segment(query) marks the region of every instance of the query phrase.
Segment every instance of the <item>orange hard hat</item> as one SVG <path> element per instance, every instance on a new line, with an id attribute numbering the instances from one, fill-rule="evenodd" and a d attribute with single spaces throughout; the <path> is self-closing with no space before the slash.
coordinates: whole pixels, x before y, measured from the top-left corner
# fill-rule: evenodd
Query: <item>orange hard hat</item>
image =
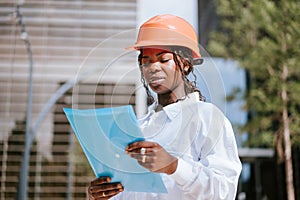
<path id="1" fill-rule="evenodd" d="M 153 17 L 141 25 L 135 45 L 127 48 L 128 49 L 134 48 L 135 49 L 140 49 L 147 46 L 182 46 L 190 49 L 193 53 L 193 58 L 201 58 L 201 57 L 198 45 L 198 41 L 196 33 L 192 26 L 185 20 L 177 16 L 169 14 L 162 15 L 158 15 Z"/>

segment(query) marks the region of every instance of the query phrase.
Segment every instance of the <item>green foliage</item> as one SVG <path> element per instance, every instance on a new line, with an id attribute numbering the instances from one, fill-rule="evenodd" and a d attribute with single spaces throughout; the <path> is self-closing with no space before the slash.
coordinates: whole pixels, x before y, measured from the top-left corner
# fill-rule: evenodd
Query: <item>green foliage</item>
<path id="1" fill-rule="evenodd" d="M 208 51 L 214 56 L 232 58 L 238 61 L 240 65 L 248 71 L 250 75 L 250 90 L 245 94 L 246 104 L 244 107 L 251 115 L 251 117 L 246 125 L 241 129 L 251 134 L 249 145 L 254 146 L 258 146 L 271 147 L 275 145 L 274 140 L 276 134 L 282 132 L 282 112 L 284 104 L 282 97 L 282 91 L 287 90 L 288 101 L 286 103 L 288 109 L 292 144 L 300 146 L 300 58 L 300 0 L 233 0 L 223 1 L 219 0 L 217 3 L 217 11 L 220 18 L 220 30 L 211 34 L 208 46 Z M 282 77 L 284 65 L 288 70 L 288 76 L 286 80 Z"/>

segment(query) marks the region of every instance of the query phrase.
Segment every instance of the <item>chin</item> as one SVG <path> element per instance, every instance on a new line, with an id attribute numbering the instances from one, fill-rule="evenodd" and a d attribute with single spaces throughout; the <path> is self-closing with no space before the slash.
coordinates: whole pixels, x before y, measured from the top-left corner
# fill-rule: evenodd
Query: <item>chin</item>
<path id="1" fill-rule="evenodd" d="M 160 86 L 161 87 L 154 87 L 152 88 L 151 86 L 152 91 L 159 95 L 161 94 L 165 94 L 173 92 L 172 91 L 164 87 Z"/>

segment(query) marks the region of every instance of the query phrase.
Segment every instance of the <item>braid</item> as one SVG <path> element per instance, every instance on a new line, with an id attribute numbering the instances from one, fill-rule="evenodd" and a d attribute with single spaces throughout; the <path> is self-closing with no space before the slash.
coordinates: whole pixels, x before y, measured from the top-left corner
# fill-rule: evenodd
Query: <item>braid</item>
<path id="1" fill-rule="evenodd" d="M 205 101 L 205 97 L 202 94 L 200 90 L 196 87 L 197 84 L 196 79 L 197 81 L 197 77 L 194 71 L 193 63 L 193 59 L 191 50 L 187 48 L 181 47 L 173 47 L 171 48 L 173 53 L 174 61 L 178 67 L 181 73 L 183 81 L 184 81 L 185 85 L 185 91 L 186 95 L 193 92 L 198 92 L 200 101 Z M 194 79 L 195 80 L 191 81 L 187 78 L 188 73 L 192 73 Z M 187 66 L 188 66 L 188 71 L 184 71 L 184 67 Z"/>
<path id="2" fill-rule="evenodd" d="M 148 86 L 148 84 L 146 84 L 146 82 L 142 74 L 141 75 L 141 81 L 146 91 L 147 97 L 148 97 L 147 100 L 149 105 L 150 105 L 155 101 L 153 96 L 152 96 Z"/>
<path id="3" fill-rule="evenodd" d="M 142 60 L 141 62 L 142 58 L 142 48 L 140 51 L 139 57 L 138 55 L 138 60 L 140 69 L 141 77 L 141 81 L 146 91 L 147 97 L 148 97 L 147 100 L 148 105 L 150 105 L 155 101 L 153 96 L 152 96 L 149 88 L 148 85 L 145 80 L 142 72 L 142 62 L 141 64 Z"/>

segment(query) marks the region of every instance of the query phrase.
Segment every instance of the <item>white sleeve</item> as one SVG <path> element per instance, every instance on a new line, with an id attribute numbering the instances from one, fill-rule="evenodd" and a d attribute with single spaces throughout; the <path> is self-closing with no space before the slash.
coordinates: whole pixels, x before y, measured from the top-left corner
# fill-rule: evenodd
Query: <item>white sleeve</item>
<path id="1" fill-rule="evenodd" d="M 238 180 L 241 170 L 241 163 L 239 159 L 235 138 L 230 122 L 225 117 L 225 121 L 218 135 L 213 142 L 210 140 L 205 141 L 203 147 L 206 143 L 211 147 L 207 153 L 201 153 L 200 156 L 199 161 L 187 161 L 179 158 L 178 166 L 176 171 L 171 176 L 184 193 L 187 199 L 207 199 L 211 200 L 216 199 L 222 199 L 231 200 L 235 199 L 236 192 L 237 190 Z"/>

